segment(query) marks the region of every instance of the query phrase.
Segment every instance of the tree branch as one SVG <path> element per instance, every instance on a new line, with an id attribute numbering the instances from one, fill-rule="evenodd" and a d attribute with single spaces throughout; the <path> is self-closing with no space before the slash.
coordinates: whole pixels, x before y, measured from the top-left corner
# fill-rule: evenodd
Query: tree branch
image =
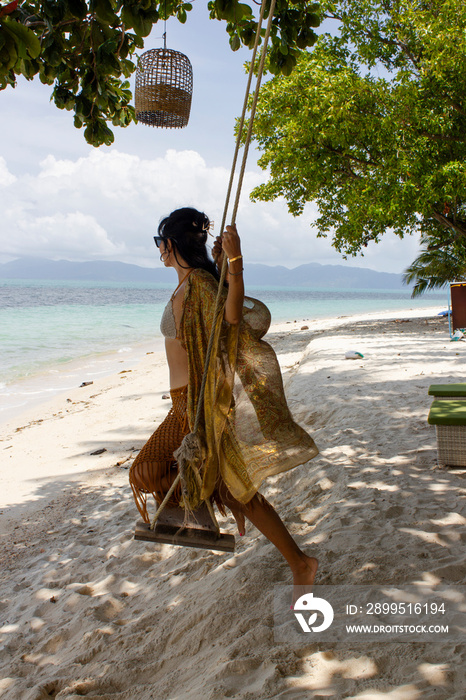
<path id="1" fill-rule="evenodd" d="M 462 115 L 462 116 L 466 116 L 466 112 L 457 104 L 453 102 L 449 101 L 450 106 Z"/>
<path id="2" fill-rule="evenodd" d="M 401 49 L 402 51 L 411 62 L 416 69 L 418 69 L 419 59 L 414 56 L 409 49 L 406 43 L 397 37 L 396 39 L 391 39 L 381 34 L 376 34 L 368 30 L 366 31 L 361 25 L 360 30 L 364 37 L 372 39 L 377 39 L 383 44 Z M 324 18 L 337 20 L 343 23 L 345 18 L 342 16 L 335 14 L 324 14 Z"/>
<path id="3" fill-rule="evenodd" d="M 370 165 L 377 166 L 377 163 L 371 160 L 372 159 L 366 160 L 362 159 L 352 155 L 348 153 L 343 153 L 342 151 L 327 145 L 325 145 L 322 147 L 332 153 L 339 155 L 342 159 L 350 160 L 361 165 L 366 166 Z"/>
<path id="4" fill-rule="evenodd" d="M 334 173 L 339 173 L 352 178 L 353 179 L 361 179 L 362 176 L 356 173 L 348 166 L 347 168 L 336 169 Z"/>
<path id="5" fill-rule="evenodd" d="M 457 142 L 464 142 L 466 139 L 466 134 L 462 137 L 449 136 L 445 136 L 438 134 L 432 134 L 426 131 L 420 131 L 419 134 L 425 137 L 436 141 Z"/>
<path id="6" fill-rule="evenodd" d="M 120 53 L 124 42 L 125 36 L 125 26 L 126 25 L 122 24 L 121 29 L 121 39 L 118 47 L 117 54 L 118 60 L 120 57 Z"/>
<path id="7" fill-rule="evenodd" d="M 443 243 L 435 244 L 429 244 L 427 245 L 427 249 L 428 251 L 439 250 L 449 245 L 457 240 L 458 240 L 459 236 L 454 236 L 453 238 L 449 238 L 442 242 Z"/>
<path id="8" fill-rule="evenodd" d="M 466 237 L 466 221 L 457 221 L 455 222 L 439 212 L 434 210 L 433 215 L 434 219 L 439 223 L 446 228 L 452 229 L 454 231 L 458 234 L 458 237 Z"/>

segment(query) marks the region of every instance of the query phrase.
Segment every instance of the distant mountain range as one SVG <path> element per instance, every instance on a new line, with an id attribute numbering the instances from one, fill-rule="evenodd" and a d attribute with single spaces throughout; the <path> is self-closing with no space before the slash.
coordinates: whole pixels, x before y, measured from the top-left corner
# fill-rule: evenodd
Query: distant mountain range
<path id="1" fill-rule="evenodd" d="M 403 283 L 401 274 L 379 272 L 365 268 L 340 265 L 322 265 L 318 263 L 308 263 L 292 269 L 281 266 L 271 266 L 260 264 L 247 264 L 244 273 L 246 286 L 266 286 L 332 289 L 408 289 Z M 110 282 L 147 282 L 172 284 L 174 280 L 174 271 L 164 268 L 146 268 L 126 263 L 105 261 L 73 262 L 64 260 L 56 261 L 34 258 L 21 258 L 0 265 L 0 279 L 57 280 L 64 280 Z"/>

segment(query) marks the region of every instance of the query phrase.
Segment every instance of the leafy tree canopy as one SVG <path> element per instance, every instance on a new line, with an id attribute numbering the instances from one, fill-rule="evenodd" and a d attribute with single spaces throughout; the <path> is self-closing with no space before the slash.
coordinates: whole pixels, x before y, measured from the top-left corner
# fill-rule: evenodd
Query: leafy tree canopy
<path id="1" fill-rule="evenodd" d="M 22 75 L 29 80 L 38 75 L 42 82 L 53 86 L 52 97 L 58 108 L 74 111 L 74 123 L 77 128 L 85 127 L 84 136 L 94 146 L 113 143 L 113 134 L 107 123 L 125 127 L 135 119 L 128 79 L 136 68 L 133 58 L 137 49 L 141 49 L 154 24 L 159 20 L 174 16 L 184 24 L 193 5 L 183 0 L 56 0 L 14 0 L 7 4 L 0 4 L 0 89 L 15 85 L 17 76 Z M 314 44 L 316 36 L 312 28 L 319 25 L 318 4 L 305 0 L 277 0 L 272 29 L 271 69 L 277 73 L 290 73 L 299 49 Z M 234 0 L 209 0 L 208 5 L 211 19 L 225 20 L 232 50 L 237 50 L 242 45 L 253 47 L 257 25 L 250 5 Z"/>
<path id="2" fill-rule="evenodd" d="M 283 195 L 293 215 L 300 215 L 306 202 L 315 201 L 320 212 L 316 224 L 320 236 L 332 235 L 332 245 L 341 253 L 354 255 L 389 229 L 402 238 L 407 233 L 421 232 L 425 241 L 435 240 L 436 251 L 466 237 L 466 5 L 463 0 L 321 0 L 322 15 L 338 21 L 338 35 L 322 34 L 311 52 L 302 52 L 291 77 L 274 77 L 263 86 L 255 122 L 254 136 L 262 153 L 259 164 L 270 173 L 269 182 L 254 189 L 253 199 L 272 200 Z"/>

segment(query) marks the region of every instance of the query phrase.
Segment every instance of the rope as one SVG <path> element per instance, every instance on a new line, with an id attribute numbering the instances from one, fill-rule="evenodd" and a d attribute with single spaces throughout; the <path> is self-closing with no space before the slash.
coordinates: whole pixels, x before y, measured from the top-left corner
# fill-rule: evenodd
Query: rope
<path id="1" fill-rule="evenodd" d="M 231 169 L 230 176 L 221 223 L 220 231 L 224 230 L 233 182 L 236 169 L 237 159 L 240 147 L 248 101 L 253 74 L 258 45 L 260 40 L 260 36 L 265 9 L 265 0 L 261 5 L 260 14 L 256 31 L 255 40 L 248 78 L 238 132 Z M 273 17 L 273 13 L 269 16 Z"/>
<path id="2" fill-rule="evenodd" d="M 224 253 L 217 294 L 212 329 L 207 350 L 203 376 L 200 389 L 195 420 L 191 433 L 185 437 L 181 446 L 175 454 L 180 466 L 179 472 L 167 495 L 157 510 L 151 524 L 151 529 L 155 528 L 156 522 L 165 505 L 181 478 L 181 472 L 185 470 L 188 462 L 194 472 L 197 483 L 200 483 L 200 476 L 196 467 L 192 464 L 193 450 L 193 444 L 197 443 L 196 448 L 200 453 L 200 446 L 197 434 L 203 410 L 203 401 L 209 364 L 211 359 L 215 328 L 217 324 L 218 317 L 222 311 L 220 301 L 228 264 L 227 257 Z M 235 225 L 247 161 L 265 61 L 266 54 L 272 23 L 276 0 L 271 0 L 267 26 L 258 69 L 255 89 L 247 133 L 245 139 L 243 154 L 231 220 L 231 224 Z M 238 154 L 241 142 L 255 62 L 267 0 L 262 0 L 261 9 L 256 34 L 243 107 L 237 138 L 220 230 L 224 230 L 235 172 Z M 220 532 L 217 520 L 210 500 L 206 499 L 206 504 L 210 515 L 216 527 L 218 533 Z"/>
<path id="3" fill-rule="evenodd" d="M 249 149 L 253 125 L 259 94 L 265 59 L 267 45 L 270 33 L 275 5 L 275 0 L 272 0 L 266 32 L 259 66 L 248 131 L 246 136 L 241 167 L 232 216 L 232 225 L 235 224 Z M 227 269 L 227 257 L 224 255 L 217 295 L 213 326 L 206 355 L 206 361 L 200 391 L 200 398 L 203 398 L 213 343 L 215 322 L 220 312 L 220 300 Z M 237 155 L 239 149 L 247 106 L 251 78 L 254 70 L 254 61 L 251 62 L 248 85 L 236 146 L 230 181 L 232 183 Z M 196 433 L 199 426 L 203 403 L 199 400 L 195 422 L 192 432 Z M 231 190 L 231 185 L 228 192 L 222 219 L 221 232 L 224 229 Z M 261 14 L 256 35 L 256 44 L 258 44 L 266 0 L 262 1 Z"/>

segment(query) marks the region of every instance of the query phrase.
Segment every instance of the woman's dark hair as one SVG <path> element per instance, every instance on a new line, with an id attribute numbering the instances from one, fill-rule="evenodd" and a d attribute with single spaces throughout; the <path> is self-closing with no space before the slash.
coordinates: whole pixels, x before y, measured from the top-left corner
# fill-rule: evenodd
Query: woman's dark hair
<path id="1" fill-rule="evenodd" d="M 165 240 L 172 240 L 176 246 L 174 250 L 175 258 L 180 265 L 177 256 L 177 251 L 186 262 L 189 267 L 204 269 L 213 275 L 218 282 L 220 278 L 216 265 L 208 255 L 206 245 L 210 223 L 209 219 L 205 214 L 194 209 L 186 207 L 174 211 L 160 222 L 157 233 Z"/>

